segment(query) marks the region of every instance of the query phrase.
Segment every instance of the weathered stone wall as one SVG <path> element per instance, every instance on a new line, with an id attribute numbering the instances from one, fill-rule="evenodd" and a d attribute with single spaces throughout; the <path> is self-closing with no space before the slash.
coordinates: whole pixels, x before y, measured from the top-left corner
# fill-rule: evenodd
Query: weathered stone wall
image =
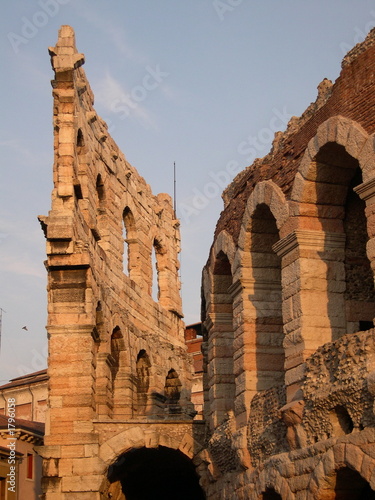
<path id="1" fill-rule="evenodd" d="M 106 125 L 93 108 L 94 97 L 82 67 L 85 57 L 76 50 L 73 30 L 68 26 L 62 26 L 56 46 L 49 49 L 55 76 L 53 81 L 54 153 L 52 206 L 48 216 L 40 219 L 47 241 L 49 356 L 48 360 L 49 400 L 44 448 L 40 450 L 45 460 L 45 499 L 100 498 L 99 487 L 107 473 L 108 461 L 102 459 L 100 454 L 106 440 L 123 431 L 122 422 L 140 421 L 138 425 L 152 428 L 147 421 L 173 421 L 171 435 L 181 432 L 179 422 L 193 419 L 194 412 L 190 400 L 192 369 L 190 357 L 186 352 L 180 293 L 178 254 L 180 250 L 179 222 L 175 217 L 170 197 L 166 194 L 153 195 L 147 183 L 127 161 L 109 134 Z M 153 274 L 152 255 L 154 251 L 157 264 L 158 301 L 152 299 Z M 122 450 L 129 449 L 134 443 L 133 438 L 122 441 Z"/>
<path id="2" fill-rule="evenodd" d="M 334 84 L 325 79 L 318 87 L 318 97 L 300 118 L 293 117 L 284 133 L 277 133 L 270 153 L 240 173 L 223 193 L 225 207 L 219 219 L 202 282 L 202 303 L 205 403 L 204 413 L 207 422 L 208 498 L 217 500 L 332 499 L 350 500 L 375 497 L 374 389 L 375 357 L 373 324 L 375 313 L 374 271 L 375 267 L 375 107 L 375 30 L 371 31 L 364 43 L 355 47 L 344 60 L 340 76 Z M 227 379 L 230 366 L 235 377 Z"/>

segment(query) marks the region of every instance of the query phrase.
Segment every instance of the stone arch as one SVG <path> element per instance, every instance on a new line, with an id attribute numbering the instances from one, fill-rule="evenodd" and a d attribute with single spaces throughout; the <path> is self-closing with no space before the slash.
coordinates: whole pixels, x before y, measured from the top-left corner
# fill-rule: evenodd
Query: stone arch
<path id="1" fill-rule="evenodd" d="M 231 237 L 224 231 L 218 235 L 211 250 L 210 261 L 205 286 L 207 286 L 206 317 L 205 327 L 207 331 L 208 350 L 209 356 L 207 360 L 207 381 L 209 389 L 209 396 L 212 402 L 216 401 L 209 414 L 210 424 L 213 429 L 222 422 L 227 416 L 228 411 L 234 410 L 235 396 L 234 351 L 233 306 L 233 301 L 231 293 L 231 288 L 233 281 L 232 272 L 235 253 L 235 247 Z"/>
<path id="2" fill-rule="evenodd" d="M 277 229 L 280 231 L 289 218 L 289 206 L 284 194 L 279 186 L 278 186 L 271 180 L 263 181 L 256 185 L 248 199 L 241 223 L 241 228 L 238 242 L 238 246 L 241 251 L 247 251 L 250 247 L 250 239 L 249 228 L 253 214 L 258 206 L 263 204 L 268 206 L 276 222 Z"/>
<path id="3" fill-rule="evenodd" d="M 373 274 L 366 250 L 366 246 L 370 224 L 365 215 L 365 204 L 358 195 L 365 181 L 375 177 L 374 165 L 370 171 L 368 158 L 372 157 L 373 166 L 375 161 L 375 151 L 369 151 L 370 138 L 364 129 L 357 123 L 341 116 L 334 116 L 319 126 L 314 138 L 310 140 L 297 174 L 292 192 L 292 199 L 300 203 L 300 216 L 303 210 L 309 217 L 309 223 L 314 230 L 322 231 L 323 247 L 320 253 L 322 258 L 321 265 L 326 267 L 327 282 L 331 281 L 329 288 L 338 287 L 337 279 L 334 284 L 330 276 L 342 274 L 341 288 L 345 287 L 345 303 L 340 308 L 347 311 L 346 317 L 340 326 L 333 318 L 333 311 L 339 307 L 337 294 L 327 292 L 327 312 L 333 337 L 326 340 L 334 340 L 343 334 L 358 331 L 362 325 L 371 325 L 374 316 L 373 303 L 375 296 Z M 356 285 L 360 273 L 361 293 Z M 337 259 L 332 258 L 332 252 L 339 255 Z"/>
<path id="4" fill-rule="evenodd" d="M 123 332 L 119 326 L 116 326 L 112 331 L 110 342 L 110 354 L 108 361 L 110 365 L 112 386 L 113 416 L 115 418 L 123 418 L 131 416 L 131 407 L 129 404 L 131 400 L 131 390 L 130 375 L 126 350 L 125 345 Z"/>
<path id="5" fill-rule="evenodd" d="M 280 232 L 288 220 L 289 208 L 284 195 L 279 187 L 271 181 L 264 181 L 257 185 L 249 197 L 241 224 L 241 228 L 238 245 L 237 260 L 239 266 L 234 287 L 234 312 L 239 324 L 235 335 L 240 354 L 236 359 L 236 373 L 244 381 L 242 393 L 238 395 L 237 407 L 242 409 L 244 420 L 248 421 L 250 403 L 256 392 L 284 385 L 284 365 L 282 297 L 282 277 L 281 260 L 273 248 L 280 238 Z"/>
<path id="6" fill-rule="evenodd" d="M 235 270 L 234 268 L 236 248 L 232 238 L 225 230 L 220 232 L 216 239 L 211 252 L 211 258 L 212 258 L 222 252 L 227 256 L 231 266 L 231 271 L 233 275 Z M 212 270 L 214 264 L 211 263 L 210 269 Z"/>
<path id="7" fill-rule="evenodd" d="M 118 493 L 122 492 L 121 498 L 126 498 L 130 500 L 147 500 L 151 498 L 155 500 L 173 500 L 177 498 L 181 500 L 205 500 L 205 495 L 199 483 L 199 477 L 191 460 L 180 451 L 162 446 L 155 448 L 140 448 L 132 449 L 121 456 L 108 470 L 108 479 L 112 490 L 114 486 Z"/>
<path id="8" fill-rule="evenodd" d="M 123 270 L 129 277 L 135 281 L 139 278 L 139 253 L 138 234 L 136 220 L 133 212 L 127 204 L 122 212 L 124 245 L 123 262 Z"/>
<path id="9" fill-rule="evenodd" d="M 166 252 L 161 239 L 155 236 L 152 241 L 151 253 L 152 269 L 152 295 L 155 301 L 158 302 L 162 301 L 164 296 L 164 290 L 162 286 L 164 284 L 163 277 L 167 263 L 167 259 Z"/>
<path id="10" fill-rule="evenodd" d="M 134 407 L 134 414 L 138 415 L 142 415 L 146 414 L 148 407 L 148 394 L 150 386 L 151 368 L 151 362 L 148 354 L 145 349 L 141 349 L 138 353 L 136 361 L 136 399 Z"/>
<path id="11" fill-rule="evenodd" d="M 110 246 L 110 230 L 108 226 L 108 206 L 107 208 L 108 201 L 107 197 L 108 193 L 106 188 L 108 180 L 107 174 L 104 170 L 98 169 L 95 181 L 94 204 L 96 211 L 96 227 L 92 229 L 95 238 L 99 243 L 103 250 L 108 251 Z"/>
<path id="12" fill-rule="evenodd" d="M 374 316 L 373 274 L 366 253 L 366 242 L 368 230 L 371 226 L 364 216 L 365 205 L 356 194 L 363 184 L 361 174 L 369 156 L 369 137 L 365 130 L 357 123 L 340 115 L 330 118 L 319 126 L 315 135 L 309 142 L 302 159 L 292 187 L 290 205 L 293 209 L 294 219 L 293 229 L 274 247 L 284 261 L 289 263 L 283 270 L 283 295 L 288 298 L 284 303 L 284 330 L 287 336 L 284 342 L 286 349 L 287 364 L 290 365 L 289 354 L 303 361 L 321 345 L 335 340 L 347 333 L 354 333 L 360 329 L 360 322 L 368 324 Z M 296 393 L 303 378 L 303 370 L 301 366 L 299 378 L 289 372 L 287 377 L 294 390 L 288 389 L 289 394 Z M 358 281 L 369 284 L 364 293 L 362 286 L 351 286 Z M 368 287 L 371 299 L 366 299 Z M 348 272 L 353 273 L 348 280 Z M 358 241 L 362 242 L 359 249 Z M 358 268 L 359 259 L 362 263 Z"/>
<path id="13" fill-rule="evenodd" d="M 373 477 L 373 472 L 375 468 L 375 459 L 363 451 L 360 447 L 353 444 L 339 442 L 324 454 L 314 469 L 320 472 L 315 474 L 308 484 L 308 490 L 313 498 L 320 499 L 321 498 L 331 498 L 334 500 L 337 496 L 327 496 L 327 490 L 333 493 L 336 481 L 336 476 L 339 470 L 345 470 L 349 469 L 354 472 L 363 479 L 375 493 L 375 477 Z M 353 500 L 361 500 L 360 496 L 357 498 L 353 497 Z M 344 500 L 352 500 L 351 496 Z M 369 498 L 375 498 L 374 492 L 374 496 Z"/>
<path id="14" fill-rule="evenodd" d="M 332 428 L 332 435 L 336 437 L 342 436 L 348 434 L 349 434 L 353 431 L 354 427 L 353 421 L 347 409 L 342 405 L 336 405 L 329 413 L 329 418 Z"/>
<path id="15" fill-rule="evenodd" d="M 99 213 L 100 211 L 103 207 L 103 205 L 105 201 L 106 194 L 105 189 L 105 184 L 102 176 L 99 172 L 96 178 L 96 191 L 98 202 L 98 209 Z"/>
<path id="16" fill-rule="evenodd" d="M 284 500 L 294 500 L 295 496 L 294 493 L 292 493 L 290 485 L 287 479 L 283 477 L 277 467 L 273 467 L 261 470 L 254 479 L 255 489 L 259 495 L 257 500 L 263 500 L 262 494 L 269 492 L 273 492 L 280 497 Z M 271 500 L 275 500 L 271 496 Z M 269 499 L 266 496 L 265 499 Z"/>
<path id="17" fill-rule="evenodd" d="M 85 146 L 85 142 L 82 130 L 81 128 L 78 128 L 76 138 L 76 145 L 78 153 L 80 153 L 80 148 L 86 147 Z"/>
<path id="18" fill-rule="evenodd" d="M 149 231 L 147 247 L 149 272 L 150 276 L 149 293 L 153 300 L 165 309 L 180 314 L 180 302 L 178 298 L 179 292 L 179 273 L 178 275 L 179 266 L 177 257 L 170 239 L 165 237 L 164 232 L 158 225 L 153 225 Z"/>
<path id="19" fill-rule="evenodd" d="M 215 240 L 210 252 L 209 263 L 203 270 L 202 275 L 202 299 L 204 306 L 203 314 L 209 314 L 212 297 L 212 279 L 215 256 L 222 252 L 227 256 L 231 266 L 231 272 L 233 276 L 235 271 L 234 267 L 236 254 L 236 248 L 232 238 L 224 229 L 219 234 Z"/>
<path id="20" fill-rule="evenodd" d="M 268 488 L 259 496 L 259 500 L 282 500 L 282 498 L 280 494 L 276 492 L 277 491 L 273 488 Z"/>
<path id="21" fill-rule="evenodd" d="M 203 478 L 207 474 L 206 467 L 202 465 L 208 460 L 202 449 L 202 445 L 195 440 L 189 432 L 184 435 L 177 433 L 171 433 L 168 428 L 147 427 L 135 425 L 118 433 L 105 441 L 100 445 L 99 450 L 98 457 L 102 465 L 103 475 L 105 478 L 102 483 L 101 492 L 105 490 L 109 486 L 107 477 L 110 469 L 120 457 L 133 450 L 142 449 L 142 448 L 155 450 L 161 447 L 167 448 L 171 450 L 178 451 L 191 461 L 195 468 L 198 475 Z"/>
<path id="22" fill-rule="evenodd" d="M 179 403 L 181 395 L 182 385 L 178 374 L 175 369 L 171 368 L 168 372 L 165 381 L 164 391 L 164 395 L 166 398 L 166 403 L 169 413 L 179 412 L 180 408 Z"/>
<path id="23" fill-rule="evenodd" d="M 200 453 L 202 450 L 202 445 L 193 439 L 190 431 L 183 435 L 179 433 L 171 433 L 168 428 L 158 427 L 149 427 L 135 425 L 118 433 L 102 443 L 99 449 L 99 457 L 102 461 L 106 469 L 115 462 L 120 456 L 134 448 L 156 448 L 159 446 L 167 447 L 175 450 L 179 450 L 197 465 L 201 463 Z"/>
<path id="24" fill-rule="evenodd" d="M 308 195 L 308 188 L 307 183 L 316 180 L 316 167 L 313 162 L 320 150 L 326 145 L 331 143 L 335 143 L 345 148 L 346 152 L 352 157 L 357 159 L 363 172 L 364 182 L 375 175 L 372 166 L 372 173 L 369 166 L 371 162 L 370 156 L 375 156 L 370 139 L 367 133 L 357 122 L 341 116 L 335 116 L 328 119 L 319 126 L 316 134 L 309 142 L 298 169 L 294 182 L 291 195 L 291 200 L 303 203 Z"/>

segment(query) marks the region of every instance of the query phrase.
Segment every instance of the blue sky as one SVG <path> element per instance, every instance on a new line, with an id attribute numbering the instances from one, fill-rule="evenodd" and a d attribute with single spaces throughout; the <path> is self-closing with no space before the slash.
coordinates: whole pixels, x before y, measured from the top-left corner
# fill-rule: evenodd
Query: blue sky
<path id="1" fill-rule="evenodd" d="M 45 241 L 36 216 L 49 214 L 52 183 L 52 99 L 50 81 L 53 77 L 47 48 L 56 44 L 58 28 L 67 23 L 75 29 L 78 50 L 86 55 L 85 71 L 95 95 L 95 109 L 109 123 L 111 134 L 130 162 L 149 183 L 154 193 L 165 192 L 173 195 L 173 161 L 177 169 L 177 211 L 181 221 L 182 246 L 181 263 L 183 305 L 187 324 L 199 321 L 201 270 L 207 259 L 215 225 L 222 208 L 221 191 L 234 175 L 268 152 L 275 130 L 284 130 L 291 115 L 299 116 L 316 97 L 318 84 L 325 78 L 335 80 L 339 75 L 342 56 L 375 25 L 375 2 L 371 0 L 189 0 L 15 0 L 3 3 L 0 23 L 2 76 L 1 110 L 0 253 L 0 308 L 4 309 L 0 361 L 0 383 L 29 371 L 45 368 L 47 307 L 46 302 Z"/>

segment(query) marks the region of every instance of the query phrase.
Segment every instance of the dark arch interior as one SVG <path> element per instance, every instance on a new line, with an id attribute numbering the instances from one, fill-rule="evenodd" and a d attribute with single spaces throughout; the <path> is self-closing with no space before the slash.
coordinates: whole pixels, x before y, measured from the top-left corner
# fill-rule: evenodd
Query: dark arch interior
<path id="1" fill-rule="evenodd" d="M 337 471 L 335 491 L 335 500 L 375 500 L 375 491 L 372 490 L 366 480 L 357 472 L 348 467 L 346 467 Z"/>
<path id="2" fill-rule="evenodd" d="M 281 500 L 282 497 L 274 490 L 272 489 L 267 489 L 262 495 L 261 500 Z"/>
<path id="3" fill-rule="evenodd" d="M 179 451 L 161 446 L 157 448 L 140 448 L 129 451 L 119 458 L 109 471 L 108 478 L 111 483 L 120 481 L 126 500 L 204 500 L 205 496 L 199 482 L 193 463 Z"/>

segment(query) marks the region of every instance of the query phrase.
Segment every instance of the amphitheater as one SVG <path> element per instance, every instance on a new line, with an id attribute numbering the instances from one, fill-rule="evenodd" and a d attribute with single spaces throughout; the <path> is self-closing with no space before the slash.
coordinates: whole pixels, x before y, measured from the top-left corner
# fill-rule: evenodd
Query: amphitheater
<path id="1" fill-rule="evenodd" d="M 53 70 L 54 184 L 50 213 L 39 218 L 46 238 L 48 281 L 48 405 L 44 445 L 36 449 L 43 458 L 44 500 L 276 500 L 362 500 L 375 498 L 375 351 L 374 347 L 375 197 L 375 30 L 345 56 L 338 80 L 320 82 L 316 101 L 299 117 L 292 117 L 285 132 L 276 133 L 270 153 L 241 172 L 223 192 L 224 207 L 217 224 L 202 281 L 203 380 L 204 396 L 203 418 L 198 418 L 191 400 L 192 362 L 186 348 L 179 279 L 180 225 L 168 194 L 153 195 L 148 184 L 127 161 L 93 107 L 93 95 L 83 69 L 84 55 L 76 50 L 73 28 L 62 26 L 56 46 L 49 49 Z M 157 261 L 158 301 L 152 299 L 152 254 Z"/>

